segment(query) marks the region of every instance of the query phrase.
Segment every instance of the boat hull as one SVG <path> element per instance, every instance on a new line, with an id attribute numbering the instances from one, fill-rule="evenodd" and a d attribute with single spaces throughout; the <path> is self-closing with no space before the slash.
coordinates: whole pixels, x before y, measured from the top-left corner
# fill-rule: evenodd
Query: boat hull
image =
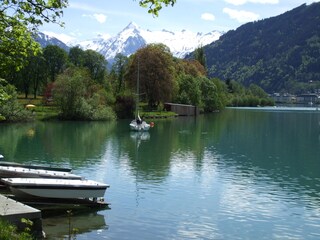
<path id="1" fill-rule="evenodd" d="M 59 179 L 53 179 L 39 178 L 35 179 L 23 178 L 4 178 L 0 180 L 7 185 L 15 196 L 23 198 L 55 198 L 64 199 L 87 198 L 96 198 L 103 197 L 107 188 L 109 187 L 108 185 L 90 180 L 81 180 Z"/>
<path id="2" fill-rule="evenodd" d="M 135 121 L 137 120 L 133 120 L 130 124 L 130 129 L 134 131 L 148 131 L 150 128 L 150 124 L 149 124 L 144 121 L 143 121 L 139 124 Z"/>
<path id="3" fill-rule="evenodd" d="M 23 167 L 3 166 L 0 166 L 0 177 L 3 178 L 9 178 L 13 177 L 15 178 L 19 177 L 34 178 L 51 178 L 72 179 L 82 179 L 82 177 L 78 175 L 73 174 L 69 172 L 56 171 L 40 169 L 36 169 Z"/>

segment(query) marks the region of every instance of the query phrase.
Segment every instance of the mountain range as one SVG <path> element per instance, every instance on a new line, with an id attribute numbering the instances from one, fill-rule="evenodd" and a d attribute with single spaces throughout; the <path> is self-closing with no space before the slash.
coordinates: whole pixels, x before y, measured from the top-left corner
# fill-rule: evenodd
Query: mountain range
<path id="1" fill-rule="evenodd" d="M 258 21 L 247 23 L 234 30 L 229 31 L 219 38 L 220 39 L 204 47 L 207 61 L 207 67 L 209 71 L 209 76 L 213 77 L 217 77 L 222 80 L 235 80 L 247 86 L 253 83 L 257 84 L 269 93 L 283 91 L 292 93 L 313 92 L 320 92 L 320 1 L 309 5 L 305 4 L 277 16 Z"/>
<path id="2" fill-rule="evenodd" d="M 104 56 L 108 62 L 112 66 L 113 60 L 118 53 L 128 56 L 134 53 L 139 49 L 151 43 L 162 43 L 169 47 L 173 55 L 179 58 L 183 58 L 188 54 L 194 51 L 198 47 L 206 45 L 218 39 L 224 32 L 214 31 L 205 34 L 201 33 L 196 33 L 186 30 L 175 32 L 166 30 L 156 31 L 145 30 L 141 28 L 135 23 L 131 22 L 121 31 L 115 36 L 108 38 L 99 37 L 85 41 L 77 42 L 64 43 L 53 37 L 40 33 L 36 40 L 44 47 L 50 44 L 57 45 L 68 51 L 69 47 L 78 46 L 85 50 L 90 49 L 98 52 Z"/>

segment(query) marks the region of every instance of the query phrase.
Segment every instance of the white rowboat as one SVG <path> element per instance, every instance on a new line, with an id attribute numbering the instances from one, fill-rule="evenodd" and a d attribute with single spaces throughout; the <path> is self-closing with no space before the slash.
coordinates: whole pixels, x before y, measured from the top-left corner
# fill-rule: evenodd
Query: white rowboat
<path id="1" fill-rule="evenodd" d="M 22 167 L 4 166 L 0 166 L 0 178 L 24 177 L 27 178 L 52 178 L 73 179 L 82 179 L 82 177 L 78 175 L 73 174 L 69 172 L 56 171 L 50 170 L 41 169 L 37 169 Z"/>
<path id="2" fill-rule="evenodd" d="M 18 197 L 32 198 L 36 197 L 47 198 L 71 199 L 84 198 L 96 198 L 103 197 L 107 188 L 109 187 L 109 185 L 91 180 L 69 179 L 63 179 L 41 178 L 2 178 L 1 180 L 4 184 L 8 186 L 14 195 Z"/>

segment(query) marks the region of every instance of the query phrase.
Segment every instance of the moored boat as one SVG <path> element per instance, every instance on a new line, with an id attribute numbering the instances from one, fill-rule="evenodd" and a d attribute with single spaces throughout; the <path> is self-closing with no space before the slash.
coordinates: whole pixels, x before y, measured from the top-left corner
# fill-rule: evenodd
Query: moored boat
<path id="1" fill-rule="evenodd" d="M 19 167 L 34 169 L 39 169 L 48 170 L 64 172 L 71 172 L 72 170 L 71 168 L 53 167 L 49 166 L 33 165 L 22 164 L 13 162 L 0 161 L 0 166 L 4 166 Z"/>
<path id="2" fill-rule="evenodd" d="M 13 178 L 17 177 L 24 178 L 22 177 L 31 178 L 51 178 L 72 179 L 82 179 L 82 177 L 78 175 L 73 174 L 69 172 L 55 171 L 51 170 L 39 169 L 30 168 L 22 167 L 4 166 L 0 166 L 0 178 Z"/>
<path id="3" fill-rule="evenodd" d="M 98 198 L 104 196 L 105 192 L 109 185 L 91 180 L 75 179 L 69 179 L 27 178 L 2 178 L 1 180 L 4 184 L 8 186 L 14 195 L 18 197 L 34 198 L 34 197 L 48 198 L 71 199 Z"/>

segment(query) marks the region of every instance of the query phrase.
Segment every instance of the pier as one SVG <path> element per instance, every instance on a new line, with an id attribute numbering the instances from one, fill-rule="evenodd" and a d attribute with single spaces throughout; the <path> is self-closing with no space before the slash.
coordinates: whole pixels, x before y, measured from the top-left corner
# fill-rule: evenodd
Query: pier
<path id="1" fill-rule="evenodd" d="M 24 204 L 20 202 L 18 202 L 8 197 L 4 196 L 0 194 L 0 218 L 7 220 L 8 222 L 17 226 L 18 230 L 23 230 L 27 227 L 31 228 L 31 231 L 34 236 L 42 236 L 42 218 L 41 211 L 39 210 Z M 31 220 L 33 223 L 32 227 L 25 224 L 20 220 L 24 218 L 25 219 Z"/>

